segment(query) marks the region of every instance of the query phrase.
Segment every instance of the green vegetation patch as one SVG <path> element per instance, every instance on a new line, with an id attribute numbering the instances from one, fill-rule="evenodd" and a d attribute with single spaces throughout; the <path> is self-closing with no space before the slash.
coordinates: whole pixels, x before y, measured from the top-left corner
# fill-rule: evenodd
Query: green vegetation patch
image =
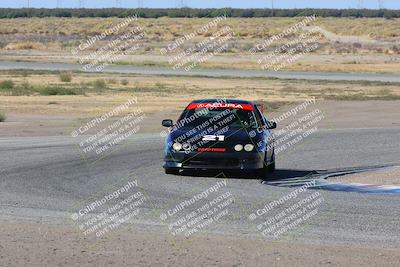
<path id="1" fill-rule="evenodd" d="M 6 120 L 6 116 L 5 113 L 1 112 L 0 113 L 0 122 L 4 122 Z"/>

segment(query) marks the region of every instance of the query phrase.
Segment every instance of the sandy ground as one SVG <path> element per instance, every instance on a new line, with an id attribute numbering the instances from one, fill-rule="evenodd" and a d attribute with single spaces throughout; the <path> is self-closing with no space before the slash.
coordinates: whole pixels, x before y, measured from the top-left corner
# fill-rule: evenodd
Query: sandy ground
<path id="1" fill-rule="evenodd" d="M 316 245 L 288 242 L 257 240 L 250 240 L 212 235 L 205 236 L 175 237 L 166 233 L 139 232 L 135 230 L 120 229 L 100 238 L 86 238 L 75 228 L 63 225 L 49 225 L 38 223 L 1 223 L 2 232 L 0 235 L 3 245 L 0 245 L 0 266 L 107 266 L 111 265 L 120 266 L 260 266 L 319 266 L 323 265 L 336 266 L 397 266 L 400 259 L 400 250 L 370 248 L 353 246 L 353 247 L 324 244 Z"/>
<path id="2" fill-rule="evenodd" d="M 331 182 L 354 183 L 372 184 L 377 185 L 395 185 L 400 186 L 400 167 L 395 167 L 397 168 L 393 168 L 376 171 L 369 172 L 365 172 L 342 176 L 330 178 Z"/>
<path id="3" fill-rule="evenodd" d="M 400 101 L 317 101 L 315 105 L 307 109 L 307 113 L 318 108 L 324 115 L 324 119 L 317 124 L 320 129 L 351 128 L 377 128 L 381 127 L 390 128 L 396 128 L 400 127 L 400 118 L 398 109 Z M 74 129 L 91 120 L 89 119 L 95 115 L 83 113 L 79 114 L 66 112 L 64 114 L 52 115 L 53 113 L 50 108 L 47 114 L 7 113 L 7 117 L 6 121 L 0 123 L 0 137 L 27 136 L 46 136 L 69 135 Z M 163 103 L 165 110 L 156 112 L 153 111 L 145 112 L 147 117 L 143 122 L 141 130 L 142 133 L 154 133 L 162 131 L 161 120 L 168 118 L 176 120 L 183 108 L 191 100 L 179 99 L 170 103 Z M 271 113 L 267 113 L 268 118 L 275 118 L 295 105 L 283 106 L 279 111 Z M 290 118 L 278 124 L 278 129 L 283 127 L 291 123 Z M 113 102 L 106 104 L 111 108 L 119 105 Z M 90 104 L 91 99 L 87 98 L 86 102 L 79 103 L 82 105 Z M 49 105 L 57 109 L 63 105 Z M 121 97 L 120 103 L 124 103 Z M 110 120 L 116 120 L 119 118 L 113 118 Z M 298 114 L 305 114 L 305 112 L 301 112 Z M 143 106 L 148 105 L 144 102 Z M 103 114 L 102 111 L 97 114 Z M 62 103 L 59 99 L 58 102 Z"/>

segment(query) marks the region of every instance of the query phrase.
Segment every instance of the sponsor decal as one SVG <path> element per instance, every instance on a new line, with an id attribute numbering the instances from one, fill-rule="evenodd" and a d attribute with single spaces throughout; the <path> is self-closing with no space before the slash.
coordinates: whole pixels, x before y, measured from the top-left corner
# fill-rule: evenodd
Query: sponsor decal
<path id="1" fill-rule="evenodd" d="M 253 111 L 253 107 L 251 104 L 247 104 L 229 103 L 192 103 L 188 105 L 186 109 L 189 110 L 193 109 L 206 108 L 211 108 L 209 109 L 216 108 L 220 108 L 237 109 L 241 109 L 246 110 Z"/>
<path id="2" fill-rule="evenodd" d="M 224 152 L 227 150 L 224 148 L 198 148 L 198 152 Z"/>

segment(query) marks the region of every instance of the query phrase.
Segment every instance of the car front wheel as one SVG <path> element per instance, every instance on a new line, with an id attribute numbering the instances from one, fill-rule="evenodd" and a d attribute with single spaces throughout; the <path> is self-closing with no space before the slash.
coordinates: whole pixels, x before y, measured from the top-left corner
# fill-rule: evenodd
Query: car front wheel
<path id="1" fill-rule="evenodd" d="M 268 172 L 270 173 L 274 172 L 276 168 L 275 165 L 275 154 L 273 153 L 271 157 L 271 161 L 267 167 L 268 168 Z"/>
<path id="2" fill-rule="evenodd" d="M 265 162 L 263 168 L 256 171 L 256 174 L 257 178 L 265 180 L 263 179 L 265 179 L 269 176 L 268 175 L 275 171 L 275 156 L 274 152 L 273 155 L 271 157 L 271 161 L 266 164 Z"/>

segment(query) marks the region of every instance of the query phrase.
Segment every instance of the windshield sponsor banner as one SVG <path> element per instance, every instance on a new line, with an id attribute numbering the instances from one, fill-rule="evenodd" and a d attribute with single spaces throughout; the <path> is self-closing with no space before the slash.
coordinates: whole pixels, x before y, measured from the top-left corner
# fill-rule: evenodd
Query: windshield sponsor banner
<path id="1" fill-rule="evenodd" d="M 252 111 L 254 110 L 253 106 L 251 104 L 247 104 L 229 103 L 192 103 L 188 105 L 186 109 L 189 110 L 201 108 L 223 108 L 236 109 L 240 109 Z"/>

